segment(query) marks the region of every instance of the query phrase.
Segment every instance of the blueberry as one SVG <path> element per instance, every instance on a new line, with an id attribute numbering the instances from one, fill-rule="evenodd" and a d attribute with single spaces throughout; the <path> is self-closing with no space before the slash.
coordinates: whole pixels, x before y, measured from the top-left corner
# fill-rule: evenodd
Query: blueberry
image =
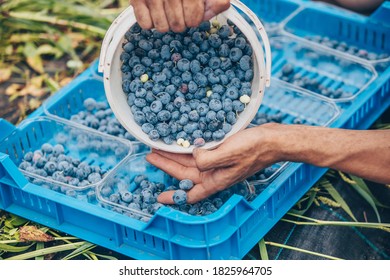
<path id="1" fill-rule="evenodd" d="M 130 27 L 130 32 L 135 33 L 140 33 L 142 29 L 141 28 L 139 24 L 137 23 L 136 23 Z"/>
<path id="2" fill-rule="evenodd" d="M 239 62 L 239 64 L 240 68 L 244 71 L 246 71 L 250 69 L 251 69 L 251 57 L 247 56 L 249 55 L 246 55 L 242 56 Z"/>
<path id="3" fill-rule="evenodd" d="M 194 186 L 194 182 L 189 179 L 184 179 L 179 182 L 179 187 L 181 190 L 185 190 L 187 191 L 193 188 Z"/>
<path id="4" fill-rule="evenodd" d="M 168 145 L 170 145 L 174 143 L 175 142 L 175 138 L 171 135 L 169 135 L 164 137 L 163 138 L 163 142 Z M 171 128 L 171 133 L 172 131 L 172 126 Z"/>
<path id="5" fill-rule="evenodd" d="M 178 40 L 172 40 L 169 44 L 170 49 L 174 51 L 175 52 L 179 53 L 183 50 L 183 46 L 181 42 Z"/>
<path id="6" fill-rule="evenodd" d="M 128 208 L 135 210 L 136 210 L 140 211 L 141 209 L 140 204 L 135 202 L 132 202 L 128 205 Z M 134 201 L 134 195 L 133 197 L 133 201 Z"/>
<path id="7" fill-rule="evenodd" d="M 226 116 L 226 119 L 229 124 L 234 125 L 237 121 L 236 113 L 232 112 L 228 112 Z"/>
<path id="8" fill-rule="evenodd" d="M 200 32 L 197 31 L 192 34 L 192 41 L 197 44 L 198 44 L 198 45 L 202 43 L 205 38 L 205 34 L 201 32 Z"/>
<path id="9" fill-rule="evenodd" d="M 194 81 L 196 82 L 198 86 L 203 87 L 207 86 L 207 81 L 208 83 L 207 77 L 201 73 L 196 73 L 194 77 Z"/>
<path id="10" fill-rule="evenodd" d="M 191 70 L 190 69 L 190 61 L 188 59 L 184 58 L 181 58 L 183 59 L 178 60 L 177 64 L 177 68 L 181 71 L 183 72 Z"/>
<path id="11" fill-rule="evenodd" d="M 53 147 L 52 145 L 48 143 L 44 143 L 41 147 L 42 152 L 45 154 L 49 154 L 53 152 Z"/>
<path id="12" fill-rule="evenodd" d="M 161 49 L 160 55 L 162 59 L 167 60 L 169 60 L 171 57 L 170 47 L 167 45 L 163 45 Z"/>
<path id="13" fill-rule="evenodd" d="M 216 112 L 222 109 L 222 103 L 221 101 L 216 99 L 212 99 L 209 103 L 209 107 L 211 111 L 212 110 Z"/>
<path id="14" fill-rule="evenodd" d="M 206 52 L 202 52 L 198 54 L 197 53 L 196 60 L 200 62 L 201 65 L 205 65 L 208 64 L 210 58 L 209 54 L 205 53 Z"/>
<path id="15" fill-rule="evenodd" d="M 98 173 L 94 173 L 96 172 L 89 174 L 87 179 L 88 179 L 89 182 L 93 184 L 99 182 L 102 178 L 100 174 Z"/>
<path id="16" fill-rule="evenodd" d="M 140 111 L 138 111 L 134 113 L 134 120 L 137 124 L 141 126 L 146 122 L 146 118 L 144 113 Z"/>
<path id="17" fill-rule="evenodd" d="M 157 97 L 160 102 L 164 105 L 170 104 L 169 103 L 171 99 L 171 95 L 166 92 L 161 92 L 157 94 Z"/>
<path id="18" fill-rule="evenodd" d="M 219 48 L 221 46 L 222 42 L 222 41 L 219 35 L 215 34 L 211 34 L 208 38 L 209 44 L 214 48 Z"/>
<path id="19" fill-rule="evenodd" d="M 198 54 L 201 50 L 200 47 L 199 47 L 194 43 L 191 42 L 188 47 L 188 50 L 192 56 L 193 57 Z"/>
<path id="20" fill-rule="evenodd" d="M 154 61 L 158 60 L 160 57 L 160 51 L 159 51 L 156 49 L 151 49 L 149 52 L 148 50 L 147 57 Z"/>
<path id="21" fill-rule="evenodd" d="M 19 165 L 19 168 L 23 170 L 25 170 L 29 167 L 32 167 L 31 163 L 26 161 L 22 161 Z"/>
<path id="22" fill-rule="evenodd" d="M 254 71 L 251 69 L 250 69 L 245 72 L 245 76 L 244 77 L 245 81 L 250 82 L 253 80 L 254 76 Z"/>
<path id="23" fill-rule="evenodd" d="M 204 21 L 202 22 L 201 22 L 198 28 L 199 28 L 199 31 L 209 31 L 211 27 L 211 25 L 209 21 Z"/>
<path id="24" fill-rule="evenodd" d="M 31 162 L 33 160 L 33 156 L 34 156 L 33 152 L 28 152 L 24 155 L 23 159 L 28 162 Z"/>
<path id="25" fill-rule="evenodd" d="M 153 44 L 152 42 L 148 40 L 143 39 L 138 42 L 138 46 L 142 49 L 146 51 L 151 51 L 149 50 L 153 49 Z"/>
<path id="26" fill-rule="evenodd" d="M 186 203 L 187 201 L 187 195 L 185 191 L 181 190 L 176 190 L 173 195 L 172 198 L 175 204 L 178 205 L 182 205 Z"/>
<path id="27" fill-rule="evenodd" d="M 126 191 L 121 191 L 119 192 L 120 198 L 121 200 L 126 203 L 131 203 L 133 199 L 133 196 L 130 192 Z"/>
<path id="28" fill-rule="evenodd" d="M 284 76 L 288 76 L 292 74 L 293 74 L 294 70 L 294 65 L 290 63 L 285 64 L 282 68 L 282 73 Z"/>
<path id="29" fill-rule="evenodd" d="M 245 105 L 238 100 L 234 100 L 232 106 L 233 104 L 233 110 L 237 112 L 241 112 L 245 109 Z"/>
<path id="30" fill-rule="evenodd" d="M 65 152 L 64 146 L 63 146 L 60 144 L 56 144 L 55 146 L 54 144 L 53 151 L 53 155 L 57 157 Z"/>
<path id="31" fill-rule="evenodd" d="M 222 129 L 225 134 L 228 134 L 232 129 L 232 125 L 228 123 L 224 123 L 222 126 Z"/>
<path id="32" fill-rule="evenodd" d="M 175 63 L 176 63 L 182 59 L 182 57 L 180 53 L 173 53 L 171 56 L 171 61 Z"/>
<path id="33" fill-rule="evenodd" d="M 56 163 L 52 161 L 49 161 L 45 164 L 44 169 L 47 173 L 48 175 L 52 175 L 56 170 L 57 172 L 57 165 Z"/>
<path id="34" fill-rule="evenodd" d="M 238 62 L 241 58 L 243 55 L 242 50 L 240 48 L 234 47 L 236 48 L 232 48 L 230 52 L 229 57 L 232 62 Z"/>
<path id="35" fill-rule="evenodd" d="M 166 81 L 167 80 L 167 76 L 163 73 L 161 72 L 157 72 L 158 73 L 154 73 L 152 76 L 153 81 L 157 83 L 162 83 Z"/>
<path id="36" fill-rule="evenodd" d="M 181 78 L 182 76 L 182 81 L 185 83 L 190 83 L 188 82 L 192 81 L 192 76 L 191 72 L 187 71 L 186 71 L 182 73 Z"/>
<path id="37" fill-rule="evenodd" d="M 242 37 L 237 37 L 235 40 L 234 44 L 235 46 L 236 47 L 242 50 L 246 47 L 246 40 Z"/>
<path id="38" fill-rule="evenodd" d="M 192 60 L 190 63 L 190 71 L 194 74 L 195 74 L 201 71 L 201 63 L 197 60 Z"/>
<path id="39" fill-rule="evenodd" d="M 157 141 L 160 137 L 159 133 L 156 129 L 152 129 L 149 133 L 148 135 L 151 140 L 153 141 Z"/>
<path id="40" fill-rule="evenodd" d="M 170 126 L 166 123 L 159 123 L 156 125 L 156 129 L 159 135 L 160 136 L 165 137 L 169 135 L 171 131 Z"/>

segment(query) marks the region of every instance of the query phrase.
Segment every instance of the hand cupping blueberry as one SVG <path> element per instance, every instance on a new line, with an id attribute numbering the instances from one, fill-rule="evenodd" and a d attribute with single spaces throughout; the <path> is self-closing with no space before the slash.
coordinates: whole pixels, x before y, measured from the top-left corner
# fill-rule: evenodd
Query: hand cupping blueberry
<path id="1" fill-rule="evenodd" d="M 217 20 L 203 22 L 198 28 L 189 28 L 181 33 L 161 33 L 156 30 L 142 30 L 137 23 L 132 26 L 125 35 L 122 54 L 120 55 L 122 76 L 122 88 L 126 96 L 135 122 L 152 141 L 161 141 L 169 145 L 175 144 L 187 148 L 192 145 L 200 147 L 211 141 L 221 141 L 231 130 L 241 113 L 251 101 L 252 81 L 254 76 L 252 52 L 252 48 L 243 33 L 230 21 L 226 24 L 221 24 Z"/>

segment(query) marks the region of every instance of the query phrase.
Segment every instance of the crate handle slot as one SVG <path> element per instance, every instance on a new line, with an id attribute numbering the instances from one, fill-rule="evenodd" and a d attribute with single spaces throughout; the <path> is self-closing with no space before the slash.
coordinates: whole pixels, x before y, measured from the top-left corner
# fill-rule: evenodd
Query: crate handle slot
<path id="1" fill-rule="evenodd" d="M 16 128 L 13 124 L 10 123 L 6 120 L 2 118 L 0 118 L 0 141 L 2 140 L 13 132 Z"/>

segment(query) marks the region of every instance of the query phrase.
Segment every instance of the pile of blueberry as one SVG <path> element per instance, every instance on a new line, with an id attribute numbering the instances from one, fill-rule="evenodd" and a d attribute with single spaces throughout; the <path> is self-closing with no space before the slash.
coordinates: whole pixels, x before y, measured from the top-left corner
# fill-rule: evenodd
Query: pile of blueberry
<path id="1" fill-rule="evenodd" d="M 41 148 L 34 151 L 25 153 L 23 160 L 19 165 L 20 169 L 35 175 L 41 176 L 33 180 L 33 183 L 41 185 L 41 184 L 45 184 L 54 190 L 59 191 L 73 197 L 77 195 L 76 189 L 88 186 L 88 185 L 100 182 L 106 173 L 106 171 L 95 165 L 89 165 L 88 163 L 82 162 L 78 159 L 65 154 L 64 146 L 60 144 L 52 145 L 48 143 L 44 143 Z M 60 184 L 47 184 L 51 180 Z"/>
<path id="2" fill-rule="evenodd" d="M 136 140 L 131 134 L 127 132 L 115 117 L 112 111 L 109 107 L 106 101 L 97 102 L 94 98 L 88 98 L 83 101 L 84 110 L 79 111 L 78 113 L 71 116 L 70 120 L 80 124 L 97 130 L 104 133 L 126 139 L 132 141 Z"/>
<path id="3" fill-rule="evenodd" d="M 331 40 L 331 39 L 327 37 L 317 36 L 306 36 L 305 38 L 311 41 L 321 44 L 330 48 L 335 49 L 344 53 L 346 53 L 371 61 L 385 59 L 389 58 L 389 54 L 387 53 L 378 54 L 373 52 L 370 52 L 364 49 L 359 48 L 355 46 L 351 46 L 349 45 L 345 42 L 340 42 L 336 40 Z"/>
<path id="4" fill-rule="evenodd" d="M 236 122 L 239 115 L 250 101 L 252 80 L 254 75 L 252 55 L 253 51 L 244 34 L 230 21 L 223 25 L 216 21 L 211 22 L 205 21 L 196 28 L 189 28 L 181 33 L 161 33 L 155 30 L 142 30 L 138 24 L 133 25 L 125 35 L 125 39 L 121 56 L 122 86 L 135 121 L 149 137 L 153 141 L 161 140 L 168 145 L 176 142 L 179 146 L 187 147 L 191 145 L 202 146 L 207 142 L 222 140 Z"/>
<path id="5" fill-rule="evenodd" d="M 186 179 L 179 181 L 173 178 L 168 179 L 169 184 L 149 180 L 147 176 L 143 175 L 137 175 L 131 179 L 124 176 L 115 180 L 111 180 L 110 183 L 106 182 L 99 192 L 102 198 L 103 206 L 112 210 L 143 221 L 148 221 L 151 215 L 154 215 L 163 205 L 157 201 L 157 197 L 161 192 L 169 190 L 175 190 L 173 198 L 175 205 L 166 205 L 166 206 L 186 213 L 191 215 L 202 216 L 210 214 L 216 211 L 235 193 L 248 198 L 250 193 L 245 184 L 239 184 L 216 194 L 202 201 L 195 204 L 190 204 L 186 203 L 186 192 L 194 186 L 192 180 Z"/>
<path id="6" fill-rule="evenodd" d="M 297 72 L 293 64 L 287 62 L 282 68 L 279 77 L 282 81 L 288 82 L 300 87 L 317 93 L 322 95 L 333 99 L 348 98 L 352 96 L 351 92 L 344 91 L 342 88 L 334 89 L 321 84 L 319 80 L 315 78 L 309 78 L 308 76 L 301 73 Z"/>

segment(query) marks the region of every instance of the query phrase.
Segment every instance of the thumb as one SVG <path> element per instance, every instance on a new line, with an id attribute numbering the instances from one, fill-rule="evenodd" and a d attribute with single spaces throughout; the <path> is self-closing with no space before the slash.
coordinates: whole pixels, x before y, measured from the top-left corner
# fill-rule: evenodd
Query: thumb
<path id="1" fill-rule="evenodd" d="M 203 21 L 209 20 L 213 17 L 226 10 L 230 7 L 230 0 L 205 0 L 205 12 L 203 20 L 205 20 Z"/>

